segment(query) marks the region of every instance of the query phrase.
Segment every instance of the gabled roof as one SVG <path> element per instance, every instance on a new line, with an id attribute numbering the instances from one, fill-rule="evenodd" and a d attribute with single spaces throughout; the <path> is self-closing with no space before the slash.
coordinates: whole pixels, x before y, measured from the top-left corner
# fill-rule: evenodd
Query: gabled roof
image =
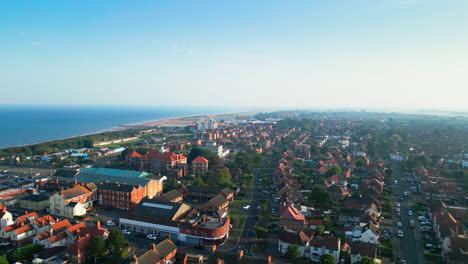
<path id="1" fill-rule="evenodd" d="M 140 157 L 142 156 L 137 152 L 135 151 L 133 151 L 129 152 L 126 156 L 127 157 L 133 158 Z"/>
<path id="2" fill-rule="evenodd" d="M 339 246 L 340 239 L 336 237 L 329 236 L 327 237 L 311 239 L 310 242 L 309 241 L 311 247 L 324 248 L 330 250 L 337 251 L 340 249 Z"/>
<path id="3" fill-rule="evenodd" d="M 193 164 L 194 163 L 200 163 L 207 164 L 208 162 L 208 160 L 201 156 L 198 156 L 198 157 L 194 159 L 191 163 Z"/>
<path id="4" fill-rule="evenodd" d="M 16 222 L 21 222 L 25 223 L 28 217 L 33 217 L 35 219 L 39 218 L 39 217 L 36 212 L 31 212 L 31 213 L 20 216 L 16 219 Z"/>
<path id="5" fill-rule="evenodd" d="M 360 254 L 358 255 L 362 256 L 366 256 L 372 259 L 375 259 L 377 255 L 377 247 L 374 245 L 369 244 L 365 243 L 353 243 L 351 246 L 351 254 L 354 255 Z"/>
<path id="6" fill-rule="evenodd" d="M 82 195 L 89 194 L 91 191 L 86 188 L 87 187 L 81 186 L 76 186 L 76 187 L 65 190 L 60 193 L 66 200 L 71 199 Z"/>
<path id="7" fill-rule="evenodd" d="M 304 220 L 305 222 L 305 218 L 304 215 L 300 214 L 296 208 L 293 205 L 289 204 L 285 205 L 287 206 L 281 206 L 279 210 L 280 216 L 280 218 L 293 219 L 300 220 Z"/>
<path id="8" fill-rule="evenodd" d="M 289 244 L 295 244 L 304 246 L 305 245 L 309 242 L 310 238 L 302 231 L 297 232 L 292 230 L 286 229 L 282 229 L 279 234 L 279 240 Z"/>

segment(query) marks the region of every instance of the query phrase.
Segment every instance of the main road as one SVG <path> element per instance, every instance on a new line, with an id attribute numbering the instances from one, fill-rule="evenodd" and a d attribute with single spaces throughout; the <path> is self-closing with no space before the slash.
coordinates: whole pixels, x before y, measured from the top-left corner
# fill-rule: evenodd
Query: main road
<path id="1" fill-rule="evenodd" d="M 396 216 L 396 210 L 393 210 L 392 217 L 394 226 L 393 227 L 393 232 L 394 236 L 393 239 L 394 257 L 400 257 L 401 260 L 406 260 L 406 263 L 412 264 L 415 263 L 425 263 L 424 254 L 424 249 L 422 245 L 422 240 L 419 223 L 416 212 L 413 209 L 413 200 L 409 182 L 406 173 L 402 168 L 400 164 L 396 162 L 392 162 L 393 174 L 392 180 L 394 205 L 400 202 L 401 216 Z M 415 221 L 415 229 L 410 228 L 410 220 Z M 403 230 L 403 238 L 398 237 L 398 230 Z M 413 216 L 408 215 L 408 210 L 412 210 Z M 401 222 L 402 226 L 397 228 L 397 222 Z M 404 195 L 405 190 L 409 195 L 406 199 Z M 393 184 L 396 179 L 399 184 Z"/>
<path id="2" fill-rule="evenodd" d="M 245 223 L 243 227 L 242 232 L 240 236 L 239 243 L 238 247 L 248 251 L 244 253 L 250 256 L 252 247 L 255 241 L 255 235 L 252 233 L 253 229 L 257 224 L 257 206 L 260 205 L 261 195 L 262 194 L 260 188 L 261 184 L 260 179 L 263 175 L 263 171 L 267 165 L 268 158 L 269 160 L 271 156 L 267 156 L 264 161 L 262 167 L 258 169 L 254 176 L 253 183 L 254 181 L 254 187 L 252 193 L 252 197 L 250 207 L 246 210 L 246 214 Z"/>

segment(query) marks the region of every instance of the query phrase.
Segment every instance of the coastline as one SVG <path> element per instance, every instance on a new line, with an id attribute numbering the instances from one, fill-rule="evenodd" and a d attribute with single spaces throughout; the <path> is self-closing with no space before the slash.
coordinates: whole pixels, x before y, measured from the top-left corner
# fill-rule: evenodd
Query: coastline
<path id="1" fill-rule="evenodd" d="M 21 145 L 17 145 L 5 147 L 0 148 L 2 150 L 12 148 L 16 148 L 27 147 L 39 144 L 76 138 L 95 135 L 107 132 L 119 131 L 123 130 L 136 129 L 140 129 L 156 127 L 185 126 L 193 123 L 199 120 L 203 117 L 210 118 L 221 116 L 244 115 L 250 113 L 244 112 L 233 112 L 231 113 L 226 113 L 204 114 L 190 115 L 175 117 L 164 118 L 152 120 L 138 122 L 130 124 L 120 124 L 111 128 L 110 128 L 88 133 L 72 136 L 31 143 Z M 191 119 L 182 121 L 179 119 Z"/>

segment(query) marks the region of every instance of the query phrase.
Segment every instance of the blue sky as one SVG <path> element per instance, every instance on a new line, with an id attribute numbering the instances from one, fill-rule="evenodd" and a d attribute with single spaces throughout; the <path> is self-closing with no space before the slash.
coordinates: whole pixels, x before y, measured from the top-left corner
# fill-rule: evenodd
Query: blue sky
<path id="1" fill-rule="evenodd" d="M 361 107 L 366 108 L 434 108 L 466 109 L 468 94 L 468 0 L 433 0 L 277 1 L 55 1 L 14 1 L 0 4 L 0 104 L 113 104 L 241 106 L 321 108 Z"/>

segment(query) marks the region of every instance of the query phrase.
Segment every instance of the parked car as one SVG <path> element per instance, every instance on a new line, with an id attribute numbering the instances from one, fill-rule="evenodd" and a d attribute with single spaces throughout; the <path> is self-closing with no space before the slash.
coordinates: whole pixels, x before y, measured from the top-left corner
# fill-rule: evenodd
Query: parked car
<path id="1" fill-rule="evenodd" d="M 157 236 L 152 234 L 149 234 L 145 237 L 152 240 L 157 240 Z"/>
<path id="2" fill-rule="evenodd" d="M 427 243 L 426 245 L 425 243 L 425 248 L 431 249 L 434 248 L 434 245 Z"/>
<path id="3" fill-rule="evenodd" d="M 421 221 L 428 221 L 428 219 L 424 216 L 418 216 L 418 220 Z"/>
<path id="4" fill-rule="evenodd" d="M 125 235 L 129 235 L 132 233 L 130 231 L 126 230 L 122 230 L 122 233 Z"/>
<path id="5" fill-rule="evenodd" d="M 179 246 L 183 246 L 184 244 L 182 241 L 178 240 L 177 241 L 176 239 L 175 244 Z"/>
<path id="6" fill-rule="evenodd" d="M 408 211 L 408 215 L 411 216 L 413 215 L 412 211 Z"/>
<path id="7" fill-rule="evenodd" d="M 248 209 L 250 208 L 250 205 L 246 205 L 242 207 L 247 210 Z"/>
<path id="8" fill-rule="evenodd" d="M 396 207 L 400 207 L 400 203 L 397 202 L 396 205 Z"/>
<path id="9" fill-rule="evenodd" d="M 400 227 L 402 226 L 402 223 L 401 222 L 397 222 L 397 226 Z"/>
<path id="10" fill-rule="evenodd" d="M 109 220 L 109 221 L 106 222 L 107 226 L 114 226 L 117 224 L 114 222 Z"/>

